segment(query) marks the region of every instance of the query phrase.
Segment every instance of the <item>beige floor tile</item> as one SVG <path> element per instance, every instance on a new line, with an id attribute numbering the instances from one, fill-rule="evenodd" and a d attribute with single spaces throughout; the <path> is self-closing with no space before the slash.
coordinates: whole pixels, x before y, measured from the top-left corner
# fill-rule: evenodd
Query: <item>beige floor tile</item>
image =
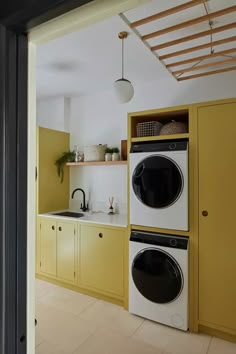
<path id="1" fill-rule="evenodd" d="M 36 330 L 35 334 L 36 332 L 35 339 L 35 345 L 36 347 L 40 345 L 44 340 L 44 338 L 38 333 L 37 332 L 37 328 Z"/>
<path id="2" fill-rule="evenodd" d="M 150 345 L 131 338 L 122 336 L 116 333 L 112 333 L 108 332 L 104 329 L 103 330 L 99 330 L 93 335 L 89 337 L 87 341 L 82 344 L 73 354 L 134 354 L 164 354 L 163 352 L 158 350 Z"/>
<path id="3" fill-rule="evenodd" d="M 78 316 L 89 321 L 95 325 L 100 328 L 106 328 L 107 330 L 121 334 L 125 336 L 131 336 L 138 328 L 142 324 L 144 320 L 141 318 L 131 314 L 125 310 L 120 306 L 116 305 L 103 301 L 98 301 Z"/>
<path id="4" fill-rule="evenodd" d="M 55 285 L 48 282 L 42 281 L 37 279 L 36 282 L 35 288 L 36 296 L 36 300 L 38 300 L 44 296 L 45 296 L 51 293 L 51 291 L 58 287 L 55 286 Z"/>
<path id="5" fill-rule="evenodd" d="M 71 354 L 71 352 L 61 350 L 61 348 L 57 345 L 54 344 L 56 343 L 52 343 L 48 341 L 45 341 L 36 348 L 35 354 Z"/>
<path id="6" fill-rule="evenodd" d="M 72 314 L 77 315 L 84 310 L 97 301 L 95 298 L 86 295 L 70 290 L 63 288 L 59 288 L 57 289 L 52 289 L 46 296 L 42 296 L 39 300 L 40 303 L 47 305 L 53 308 L 59 309 Z"/>
<path id="7" fill-rule="evenodd" d="M 92 334 L 93 334 L 96 328 L 92 323 L 85 320 L 77 317 L 72 314 L 66 312 L 43 304 L 39 304 L 36 308 L 37 312 L 37 318 L 38 322 L 36 335 L 40 336 L 42 338 L 46 341 L 50 341 L 51 343 L 56 345 L 60 347 L 62 351 L 72 352 Z"/>
<path id="8" fill-rule="evenodd" d="M 135 333 L 133 337 L 158 348 L 172 354 L 206 354 L 212 337 L 205 335 L 199 335 L 181 331 L 179 330 L 149 321 L 146 320 Z"/>
<path id="9" fill-rule="evenodd" d="M 210 345 L 210 350 L 209 348 L 208 354 L 236 354 L 236 343 L 233 343 L 216 338 L 213 338 Z"/>

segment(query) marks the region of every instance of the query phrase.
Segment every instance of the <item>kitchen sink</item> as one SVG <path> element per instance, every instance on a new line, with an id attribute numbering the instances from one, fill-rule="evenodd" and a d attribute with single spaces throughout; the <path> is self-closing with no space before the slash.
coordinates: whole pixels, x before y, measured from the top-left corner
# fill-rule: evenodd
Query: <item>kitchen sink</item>
<path id="1" fill-rule="evenodd" d="M 84 216 L 84 214 L 76 212 L 66 211 L 64 212 L 53 213 L 53 215 L 62 216 L 68 217 L 79 218 Z"/>

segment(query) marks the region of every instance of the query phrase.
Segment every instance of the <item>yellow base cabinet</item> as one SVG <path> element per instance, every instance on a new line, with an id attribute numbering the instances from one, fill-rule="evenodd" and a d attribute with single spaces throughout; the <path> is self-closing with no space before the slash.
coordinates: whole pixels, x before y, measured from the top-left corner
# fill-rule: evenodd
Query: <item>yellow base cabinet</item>
<path id="1" fill-rule="evenodd" d="M 71 283 L 75 283 L 76 253 L 75 255 L 76 246 L 76 224 L 72 222 L 62 221 L 57 219 L 40 217 L 39 220 L 39 236 L 40 252 L 39 256 L 40 262 L 40 273 L 60 279 L 63 281 Z"/>
<path id="2" fill-rule="evenodd" d="M 49 219 L 42 219 L 39 223 L 39 238 L 40 254 L 39 258 L 40 262 L 40 272 L 44 273 L 47 275 L 56 276 L 56 267 L 57 269 L 56 260 L 56 246 L 57 242 L 56 238 L 57 238 L 56 224 L 55 220 Z"/>
<path id="3" fill-rule="evenodd" d="M 76 274 L 75 273 L 75 254 L 76 232 L 76 224 L 69 222 L 61 222 L 61 221 L 57 223 L 57 277 L 63 280 L 71 282 L 69 283 L 74 283 Z"/>
<path id="4" fill-rule="evenodd" d="M 236 193 L 236 102 L 234 103 L 216 104 L 198 108 L 198 134 L 199 156 L 199 324 L 236 335 L 236 236 L 235 227 L 236 213 L 235 214 Z"/>
<path id="5" fill-rule="evenodd" d="M 124 257 L 125 231 L 121 229 L 99 226 L 85 225 L 81 225 L 80 228 L 79 259 L 80 257 L 79 266 L 79 270 L 80 276 L 79 280 L 82 286 L 88 287 L 106 294 L 114 295 L 120 297 L 124 297 Z"/>

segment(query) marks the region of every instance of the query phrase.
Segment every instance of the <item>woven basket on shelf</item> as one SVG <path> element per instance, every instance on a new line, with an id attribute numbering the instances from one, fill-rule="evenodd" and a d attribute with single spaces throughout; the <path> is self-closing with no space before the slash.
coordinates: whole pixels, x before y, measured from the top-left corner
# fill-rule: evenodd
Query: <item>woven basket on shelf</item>
<path id="1" fill-rule="evenodd" d="M 186 133 L 188 132 L 188 128 L 186 123 L 182 122 L 173 121 L 171 122 L 166 124 L 161 128 L 160 135 L 166 135 L 173 134 Z"/>
<path id="2" fill-rule="evenodd" d="M 137 128 L 137 137 L 154 136 L 155 136 L 159 135 L 162 125 L 160 122 L 156 121 L 151 121 L 147 122 L 137 123 L 136 130 Z"/>
<path id="3" fill-rule="evenodd" d="M 85 162 L 96 161 L 105 161 L 105 150 L 107 146 L 108 145 L 103 145 L 99 144 L 101 145 L 93 145 L 85 147 L 84 148 L 84 160 Z"/>

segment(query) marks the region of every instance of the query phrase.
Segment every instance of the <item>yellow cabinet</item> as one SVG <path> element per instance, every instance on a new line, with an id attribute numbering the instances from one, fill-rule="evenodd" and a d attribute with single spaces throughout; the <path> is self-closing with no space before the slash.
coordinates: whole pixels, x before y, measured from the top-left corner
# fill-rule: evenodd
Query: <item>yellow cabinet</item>
<path id="1" fill-rule="evenodd" d="M 57 242 L 56 237 L 57 239 L 56 222 L 53 220 L 49 219 L 45 219 L 40 221 L 39 230 L 40 228 L 40 237 L 39 241 L 40 249 L 40 272 L 44 273 L 48 275 L 56 276 L 56 244 Z"/>
<path id="2" fill-rule="evenodd" d="M 234 334 L 236 334 L 236 261 L 235 252 L 236 248 L 235 225 L 235 213 L 236 191 L 235 183 L 236 179 L 236 142 L 235 138 L 236 126 L 236 103 L 228 103 L 224 104 L 219 104 L 198 108 L 199 177 L 199 318 L 200 324 Z"/>
<path id="3" fill-rule="evenodd" d="M 79 265 L 80 277 L 80 281 L 81 285 L 101 292 L 108 295 L 116 295 L 120 297 L 124 296 L 124 237 L 125 233 L 122 229 L 96 226 L 86 225 L 81 225 L 80 234 L 80 261 Z"/>
<path id="4" fill-rule="evenodd" d="M 58 222 L 57 225 L 57 277 L 70 282 L 74 282 L 75 276 L 75 244 L 76 226 L 74 223 L 66 222 Z"/>
<path id="5" fill-rule="evenodd" d="M 40 273 L 58 278 L 60 280 L 71 283 L 75 283 L 75 277 L 76 275 L 75 270 L 76 256 L 75 252 L 76 248 L 75 246 L 76 242 L 76 224 L 72 222 L 68 221 L 60 221 L 59 219 L 45 218 L 41 217 L 43 218 L 39 218 L 39 238 L 40 250 L 39 254 L 40 262 Z"/>

